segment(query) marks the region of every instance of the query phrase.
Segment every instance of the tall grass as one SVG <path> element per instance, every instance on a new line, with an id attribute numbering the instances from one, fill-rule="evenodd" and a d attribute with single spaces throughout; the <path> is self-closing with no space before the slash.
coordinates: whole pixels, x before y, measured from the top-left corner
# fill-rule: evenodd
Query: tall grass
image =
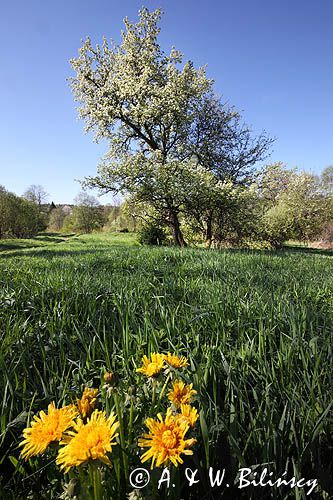
<path id="1" fill-rule="evenodd" d="M 262 467 L 265 463 L 277 477 L 287 470 L 291 475 L 319 479 L 320 487 L 310 498 L 324 498 L 333 486 L 329 471 L 332 464 L 332 366 L 333 260 L 330 255 L 290 249 L 280 252 L 230 251 L 139 247 L 132 235 L 95 235 L 68 238 L 42 247 L 6 250 L 0 254 L 0 332 L 2 345 L 0 357 L 1 410 L 0 431 L 0 465 L 3 471 L 0 483 L 0 498 L 57 498 L 59 485 L 48 483 L 50 465 L 41 471 L 37 460 L 29 466 L 20 460 L 17 445 L 28 416 L 54 400 L 67 403 L 70 396 L 75 397 L 86 382 L 97 380 L 105 367 L 134 382 L 133 373 L 142 355 L 152 351 L 171 351 L 185 353 L 191 362 L 192 379 L 199 391 L 204 406 L 194 463 L 204 469 L 210 466 L 226 468 L 229 478 L 235 478 L 239 467 Z M 244 493 L 233 484 L 227 489 L 209 489 L 205 474 L 197 489 L 183 490 L 182 498 L 218 498 L 262 498 L 305 498 L 304 490 L 246 489 Z"/>

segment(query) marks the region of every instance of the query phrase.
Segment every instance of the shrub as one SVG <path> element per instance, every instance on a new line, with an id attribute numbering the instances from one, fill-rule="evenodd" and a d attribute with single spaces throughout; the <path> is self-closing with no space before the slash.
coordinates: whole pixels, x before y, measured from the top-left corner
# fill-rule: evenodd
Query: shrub
<path id="1" fill-rule="evenodd" d="M 0 238 L 8 237 L 23 238 L 32 237 L 46 228 L 46 219 L 44 214 L 40 213 L 38 207 L 33 203 L 4 190 L 0 190 Z"/>
<path id="2" fill-rule="evenodd" d="M 263 215 L 262 222 L 262 238 L 270 243 L 274 248 L 278 248 L 282 246 L 283 242 L 290 238 L 292 234 L 292 226 L 293 222 L 290 214 L 286 205 L 281 203 L 275 206 L 273 206 Z"/>
<path id="3" fill-rule="evenodd" d="M 164 229 L 160 225 L 155 222 L 149 222 L 144 225 L 139 232 L 139 240 L 140 244 L 144 245 L 162 245 L 166 239 L 166 235 Z"/>

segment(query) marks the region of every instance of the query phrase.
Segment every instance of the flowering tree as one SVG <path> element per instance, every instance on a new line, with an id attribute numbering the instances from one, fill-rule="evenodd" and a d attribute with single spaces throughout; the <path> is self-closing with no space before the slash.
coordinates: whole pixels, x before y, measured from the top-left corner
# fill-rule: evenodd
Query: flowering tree
<path id="1" fill-rule="evenodd" d="M 182 66 L 182 54 L 173 48 L 168 56 L 163 53 L 157 41 L 161 11 L 150 12 L 145 8 L 139 11 L 139 20 L 135 25 L 126 19 L 121 44 L 108 43 L 105 39 L 102 46 L 93 47 L 89 37 L 79 51 L 79 58 L 70 60 L 77 76 L 71 79 L 75 99 L 81 103 L 79 110 L 80 117 L 86 122 L 86 131 L 94 130 L 96 140 L 106 138 L 110 144 L 109 150 L 98 168 L 98 176 L 86 178 L 85 185 L 99 188 L 102 192 L 112 191 L 132 195 L 137 201 L 149 204 L 159 216 L 161 220 L 172 228 L 175 244 L 182 246 L 186 245 L 181 230 L 180 214 L 192 208 L 191 199 L 209 202 L 216 199 L 216 191 L 224 180 L 232 174 L 236 178 L 258 159 L 267 148 L 269 140 L 261 136 L 254 145 L 249 142 L 249 130 L 239 125 L 239 115 L 232 110 L 222 106 L 214 96 L 212 88 L 213 82 L 207 78 L 203 68 L 195 69 L 189 60 Z M 208 196 L 213 189 L 215 196 Z"/>
<path id="2" fill-rule="evenodd" d="M 71 80 L 75 98 L 81 102 L 80 115 L 86 122 L 87 130 L 95 129 L 96 139 L 107 138 L 110 142 L 110 149 L 98 171 L 98 176 L 87 180 L 88 184 L 106 191 L 119 191 L 125 193 L 135 193 L 137 197 L 150 203 L 161 212 L 167 223 L 172 227 L 175 241 L 179 245 L 185 244 L 180 227 L 179 214 L 186 190 L 184 173 L 187 169 L 188 151 L 184 148 L 197 101 L 211 88 L 212 82 L 208 80 L 203 69 L 196 70 L 190 61 L 181 68 L 182 55 L 173 48 L 169 55 L 163 54 L 157 42 L 158 24 L 161 14 L 160 10 L 150 13 L 146 8 L 139 11 L 139 20 L 136 25 L 125 19 L 126 30 L 122 34 L 122 42 L 119 47 L 105 40 L 102 47 L 93 48 L 89 39 L 82 46 L 79 57 L 71 61 L 77 76 Z"/>

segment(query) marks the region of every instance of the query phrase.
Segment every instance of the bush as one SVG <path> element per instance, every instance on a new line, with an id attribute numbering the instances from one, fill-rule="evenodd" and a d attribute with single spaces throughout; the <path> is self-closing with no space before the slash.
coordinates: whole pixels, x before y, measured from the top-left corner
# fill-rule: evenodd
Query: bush
<path id="1" fill-rule="evenodd" d="M 151 222 L 144 225 L 139 232 L 139 240 L 140 244 L 144 245 L 161 245 L 165 242 L 166 238 L 166 234 L 163 228 L 159 224 Z"/>
<path id="2" fill-rule="evenodd" d="M 8 237 L 23 238 L 27 238 L 35 236 L 39 231 L 43 231 L 46 227 L 46 216 L 40 212 L 37 206 L 33 203 L 4 190 L 0 190 L 0 238 Z"/>
<path id="3" fill-rule="evenodd" d="M 274 248 L 278 248 L 282 246 L 283 242 L 290 238 L 292 235 L 293 220 L 288 210 L 288 206 L 282 203 L 276 205 L 271 207 L 263 216 L 262 221 L 262 238 L 270 243 Z"/>

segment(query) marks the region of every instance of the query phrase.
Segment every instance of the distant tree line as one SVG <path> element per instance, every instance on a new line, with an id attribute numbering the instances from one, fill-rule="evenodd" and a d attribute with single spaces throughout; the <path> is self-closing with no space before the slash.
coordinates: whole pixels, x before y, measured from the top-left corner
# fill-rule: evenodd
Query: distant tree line
<path id="1" fill-rule="evenodd" d="M 29 199 L 29 197 L 20 197 L 8 191 L 2 186 L 0 186 L 0 238 L 8 237 L 25 238 L 33 236 L 47 227 L 47 214 L 42 210 L 40 205 Z"/>
<path id="2" fill-rule="evenodd" d="M 94 231 L 135 231 L 137 225 L 136 218 L 124 210 L 125 205 L 101 205 L 99 201 L 93 196 L 85 192 L 80 192 L 74 201 L 75 203 L 73 206 L 57 207 L 50 212 L 48 228 L 57 231 L 73 231 L 87 233 Z M 65 209 L 70 207 L 70 211 Z"/>
<path id="3" fill-rule="evenodd" d="M 32 185 L 20 196 L 8 191 L 0 185 L 0 238 L 30 238 L 45 230 L 53 231 L 78 232 L 89 233 L 96 230 L 136 231 L 136 219 L 124 210 L 123 206 L 101 205 L 97 199 L 85 192 L 81 192 L 74 200 L 75 205 L 61 205 L 57 206 L 53 203 L 47 203 L 49 196 L 41 185 Z"/>

